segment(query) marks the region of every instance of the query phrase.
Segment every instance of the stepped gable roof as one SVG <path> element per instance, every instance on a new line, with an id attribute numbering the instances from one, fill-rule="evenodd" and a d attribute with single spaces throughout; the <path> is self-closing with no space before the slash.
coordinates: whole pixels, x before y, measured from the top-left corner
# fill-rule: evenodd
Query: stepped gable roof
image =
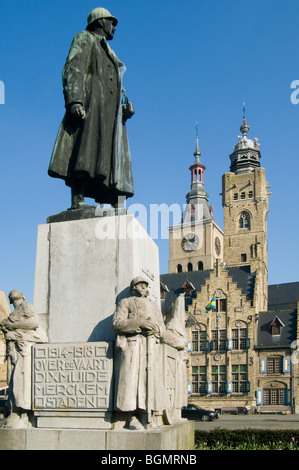
<path id="1" fill-rule="evenodd" d="M 246 300 L 253 300 L 254 291 L 255 283 L 255 273 L 251 273 L 249 264 L 248 266 L 234 267 L 228 267 L 227 270 L 230 277 L 232 277 L 233 281 L 237 283 L 237 287 L 241 289 L 243 295 L 246 295 Z"/>
<path id="2" fill-rule="evenodd" d="M 292 341 L 296 340 L 297 322 L 297 309 L 287 310 L 272 312 L 260 312 L 259 315 L 257 333 L 257 342 L 256 347 L 257 349 L 272 348 L 280 348 L 290 347 Z M 279 334 L 272 335 L 272 324 L 276 318 L 282 325 Z"/>
<path id="3" fill-rule="evenodd" d="M 199 271 L 165 274 L 160 276 L 161 281 L 168 289 L 165 294 L 165 299 L 162 303 L 162 310 L 164 314 L 172 306 L 179 295 L 184 292 L 183 286 L 187 280 L 194 288 L 190 298 L 186 298 L 186 307 L 191 304 L 192 300 L 201 289 L 205 282 L 210 276 L 213 270 L 202 270 L 204 271 Z M 241 290 L 242 294 L 246 295 L 246 300 L 252 300 L 254 291 L 255 281 L 255 275 L 251 274 L 249 265 L 248 266 L 240 267 L 227 268 L 228 274 Z"/>

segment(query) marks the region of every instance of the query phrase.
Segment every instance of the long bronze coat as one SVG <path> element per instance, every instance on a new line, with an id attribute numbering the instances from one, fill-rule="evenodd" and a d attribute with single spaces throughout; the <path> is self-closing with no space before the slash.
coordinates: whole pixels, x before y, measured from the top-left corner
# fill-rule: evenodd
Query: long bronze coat
<path id="1" fill-rule="evenodd" d="M 50 176 L 62 178 L 69 187 L 72 179 L 76 173 L 85 175 L 87 182 L 85 196 L 93 198 L 98 203 L 110 203 L 122 195 L 130 197 L 134 194 L 131 161 L 126 129 L 122 114 L 122 77 L 126 67 L 119 60 L 108 44 L 105 38 L 88 31 L 82 31 L 74 37 L 63 71 L 63 89 L 65 100 L 66 112 L 58 132 L 51 159 L 48 172 Z M 87 113 L 85 120 L 81 121 L 72 117 L 68 108 L 72 103 L 82 103 Z"/>

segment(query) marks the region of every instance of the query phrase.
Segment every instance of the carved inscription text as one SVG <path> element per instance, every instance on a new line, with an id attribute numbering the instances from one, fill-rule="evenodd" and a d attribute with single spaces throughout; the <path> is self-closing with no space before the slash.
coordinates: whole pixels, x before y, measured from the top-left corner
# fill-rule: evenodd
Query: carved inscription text
<path id="1" fill-rule="evenodd" d="M 111 386 L 113 362 L 111 350 L 113 345 L 105 342 L 97 343 L 69 343 L 36 345 L 33 349 L 33 409 L 38 410 L 45 409 L 62 410 L 108 410 L 111 405 Z"/>

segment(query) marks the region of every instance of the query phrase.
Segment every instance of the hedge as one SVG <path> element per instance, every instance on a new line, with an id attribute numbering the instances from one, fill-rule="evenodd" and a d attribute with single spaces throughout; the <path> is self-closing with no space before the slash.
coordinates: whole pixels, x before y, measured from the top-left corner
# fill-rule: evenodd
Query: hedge
<path id="1" fill-rule="evenodd" d="M 249 429 L 238 430 L 218 429 L 207 431 L 195 430 L 195 448 L 220 449 L 228 448 L 229 449 L 243 447 L 255 449 L 266 447 L 270 449 L 299 449 L 299 430 L 271 430 Z"/>

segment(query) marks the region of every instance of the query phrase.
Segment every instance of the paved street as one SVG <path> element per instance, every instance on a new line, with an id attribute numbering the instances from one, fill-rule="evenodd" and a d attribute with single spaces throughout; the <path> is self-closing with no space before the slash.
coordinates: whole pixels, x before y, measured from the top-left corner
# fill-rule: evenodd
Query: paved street
<path id="1" fill-rule="evenodd" d="M 282 429 L 299 430 L 299 415 L 286 415 L 264 414 L 259 415 L 220 415 L 219 419 L 211 422 L 195 421 L 195 429 L 209 431 L 217 428 L 234 429 L 244 429 L 248 428 L 255 429 L 274 429 L 272 430 Z"/>

